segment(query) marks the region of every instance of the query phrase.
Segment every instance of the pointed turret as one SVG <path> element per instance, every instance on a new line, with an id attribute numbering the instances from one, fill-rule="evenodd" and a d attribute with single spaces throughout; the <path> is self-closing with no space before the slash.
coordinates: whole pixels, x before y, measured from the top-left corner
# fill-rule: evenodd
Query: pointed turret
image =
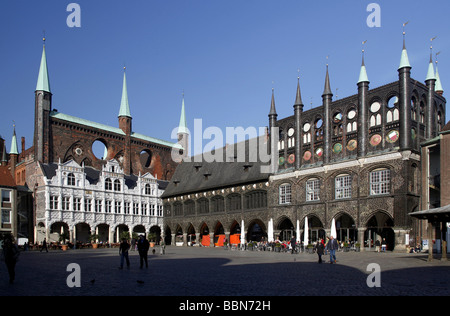
<path id="1" fill-rule="evenodd" d="M 296 169 L 300 169 L 301 165 L 301 154 L 302 142 L 301 131 L 302 121 L 303 103 L 301 97 L 300 87 L 299 80 L 299 76 L 297 77 L 298 81 L 297 85 L 296 98 L 294 106 L 295 124 L 295 167 Z"/>
<path id="2" fill-rule="evenodd" d="M 403 48 L 402 50 L 400 64 L 398 69 L 404 68 L 407 67 L 411 68 L 411 67 L 408 56 L 406 48 L 405 39 L 405 33 L 403 30 Z M 405 23 L 404 26 L 406 25 Z"/>
<path id="3" fill-rule="evenodd" d="M 400 65 L 398 69 L 399 79 L 399 102 L 398 100 L 400 123 L 400 136 L 399 143 L 400 151 L 406 151 L 411 150 L 411 113 L 411 65 L 410 65 L 406 49 L 405 40 L 405 31 L 403 30 L 403 47 L 401 57 Z M 404 28 L 407 23 L 402 25 Z"/>
<path id="4" fill-rule="evenodd" d="M 15 179 L 15 168 L 18 161 L 18 154 L 19 156 L 18 149 L 16 135 L 15 129 L 15 125 L 14 124 L 13 134 L 11 143 L 10 156 L 10 165 L 12 177 Z"/>
<path id="5" fill-rule="evenodd" d="M 328 64 L 326 66 L 326 75 L 323 96 L 322 94 L 323 106 L 323 126 L 324 140 L 323 145 L 324 143 L 323 163 L 328 164 L 330 160 L 331 152 L 331 145 L 330 147 L 331 141 L 331 109 L 332 97 L 333 95 L 331 91 L 329 75 Z"/>
<path id="6" fill-rule="evenodd" d="M 184 93 L 183 91 L 182 100 L 182 104 L 180 118 L 177 134 L 178 138 L 178 143 L 183 149 L 183 151 L 179 153 L 183 159 L 188 157 L 189 153 L 189 131 L 187 127 L 187 125 L 185 111 Z"/>
<path id="7" fill-rule="evenodd" d="M 269 116 L 277 116 L 277 114 L 275 106 L 274 94 L 274 90 L 272 87 L 272 92 L 271 105 L 270 109 Z"/>
<path id="8" fill-rule="evenodd" d="M 123 85 L 121 102 L 120 109 L 118 117 L 119 124 L 119 128 L 125 133 L 123 162 L 122 165 L 124 174 L 129 175 L 133 173 L 132 163 L 131 158 L 131 145 L 132 123 L 132 119 L 129 106 L 128 99 L 127 86 L 125 68 L 124 66 L 123 81 Z M 106 157 L 103 158 L 106 159 Z"/>
<path id="9" fill-rule="evenodd" d="M 299 81 L 299 77 L 296 79 L 298 79 L 296 95 L 295 103 L 294 106 L 297 105 L 302 105 L 303 107 L 303 104 L 301 96 L 300 86 Z"/>
<path id="10" fill-rule="evenodd" d="M 49 163 L 52 158 L 50 156 L 50 145 L 45 145 L 50 143 L 50 135 L 48 131 L 50 127 L 50 113 L 52 110 L 52 94 L 50 88 L 49 78 L 47 65 L 45 45 L 45 37 L 44 40 L 43 49 L 35 94 L 35 110 L 34 137 L 33 141 L 34 147 L 34 160 L 45 163 Z"/>
<path id="11" fill-rule="evenodd" d="M 331 90 L 330 83 L 328 67 L 328 65 L 327 63 L 326 70 L 326 75 L 324 88 L 323 95 L 321 96 L 329 95 L 333 95 Z"/>
<path id="12" fill-rule="evenodd" d="M 18 155 L 19 154 L 18 149 L 16 134 L 15 129 L 15 125 L 14 127 L 13 134 L 12 138 L 11 143 L 10 155 L 14 154 Z"/>
<path id="13" fill-rule="evenodd" d="M 188 134 L 187 124 L 186 122 L 185 109 L 184 94 L 183 92 L 182 105 L 180 119 L 179 123 L 178 132 L 176 133 L 180 134 L 183 133 Z"/>
<path id="14" fill-rule="evenodd" d="M 364 56 L 364 51 L 363 49 L 362 62 L 360 72 L 358 83 L 365 82 L 369 82 L 365 65 Z"/>
<path id="15" fill-rule="evenodd" d="M 128 99 L 127 86 L 126 79 L 126 75 L 125 68 L 124 66 L 123 84 L 122 95 L 119 114 L 118 116 L 120 117 L 123 116 L 130 117 L 131 119 L 130 109 Z"/>
<path id="16" fill-rule="evenodd" d="M 368 98 L 369 82 L 366 70 L 364 58 L 364 48 L 362 51 L 362 60 L 360 74 L 359 79 L 357 84 L 358 88 L 358 127 L 357 150 L 357 155 L 359 159 L 367 155 L 368 123 Z"/>
<path id="17" fill-rule="evenodd" d="M 51 92 L 48 72 L 46 56 L 45 45 L 45 37 L 44 40 L 43 49 L 40 66 L 37 83 L 36 87 L 36 91 L 40 91 Z"/>
<path id="18" fill-rule="evenodd" d="M 430 56 L 427 74 L 425 81 L 426 85 L 428 89 L 427 95 L 426 128 L 426 134 L 425 132 L 427 138 L 431 138 L 436 136 L 436 131 L 433 127 L 435 123 L 434 116 L 434 110 L 433 112 L 434 104 L 434 99 L 436 84 L 436 77 L 434 71 L 434 67 L 432 57 L 432 45 L 430 45 Z M 436 38 L 435 37 L 431 39 L 431 43 Z"/>
<path id="19" fill-rule="evenodd" d="M 427 74 L 425 81 L 434 79 L 435 81 L 436 79 L 432 58 L 432 54 L 430 51 L 430 57 L 428 69 Z"/>

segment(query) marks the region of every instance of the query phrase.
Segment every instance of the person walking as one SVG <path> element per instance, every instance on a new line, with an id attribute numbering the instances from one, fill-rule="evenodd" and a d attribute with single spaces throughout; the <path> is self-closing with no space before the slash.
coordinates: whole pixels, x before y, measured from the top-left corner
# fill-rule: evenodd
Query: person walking
<path id="1" fill-rule="evenodd" d="M 317 243 L 316 248 L 316 252 L 318 256 L 318 263 L 322 263 L 322 256 L 324 252 L 324 246 L 322 240 L 320 239 Z"/>
<path id="2" fill-rule="evenodd" d="M 296 249 L 296 240 L 295 236 L 292 236 L 291 241 L 290 239 L 291 250 L 291 254 L 294 254 Z"/>
<path id="3" fill-rule="evenodd" d="M 375 251 L 379 253 L 380 251 L 380 242 L 378 238 L 375 242 Z"/>
<path id="4" fill-rule="evenodd" d="M 46 238 L 44 238 L 42 245 L 42 247 L 40 251 L 41 253 L 45 248 L 46 252 L 48 252 L 47 241 L 46 243 Z"/>
<path id="5" fill-rule="evenodd" d="M 339 247 L 337 241 L 332 237 L 334 236 L 330 236 L 329 240 L 326 247 L 330 254 L 330 263 L 336 263 L 336 251 Z"/>
<path id="6" fill-rule="evenodd" d="M 160 243 L 160 253 L 161 255 L 165 254 L 165 243 L 164 238 L 161 238 Z"/>
<path id="7" fill-rule="evenodd" d="M 124 261 L 125 260 L 126 260 L 127 266 L 128 269 L 130 267 L 130 263 L 129 259 L 128 252 L 130 248 L 130 245 L 124 237 L 121 242 L 119 248 L 120 261 L 120 265 L 119 269 L 123 269 Z"/>
<path id="8" fill-rule="evenodd" d="M 137 243 L 137 248 L 139 253 L 140 259 L 140 268 L 143 268 L 143 263 L 144 261 L 147 269 L 148 267 L 148 253 L 150 246 L 149 242 L 148 241 L 144 236 L 145 235 L 140 235 L 140 238 Z"/>
<path id="9" fill-rule="evenodd" d="M 386 252 L 386 240 L 387 239 L 383 238 L 381 245 L 382 252 Z"/>
<path id="10" fill-rule="evenodd" d="M 9 234 L 5 236 L 5 237 L 3 245 L 3 250 L 2 254 L 8 271 L 9 277 L 9 283 L 13 285 L 15 278 L 15 267 L 20 253 L 17 245 L 13 243 L 13 237 Z"/>

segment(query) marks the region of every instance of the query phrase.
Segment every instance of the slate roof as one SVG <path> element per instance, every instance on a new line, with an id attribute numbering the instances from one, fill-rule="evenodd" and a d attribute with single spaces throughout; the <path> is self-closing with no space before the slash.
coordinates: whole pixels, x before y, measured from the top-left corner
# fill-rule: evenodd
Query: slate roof
<path id="1" fill-rule="evenodd" d="M 88 180 L 91 185 L 97 184 L 100 179 L 100 171 L 94 168 L 89 166 L 85 166 L 84 171 L 86 175 L 86 180 Z M 52 179 L 56 175 L 56 171 L 58 168 L 58 164 L 54 163 L 47 164 L 41 164 L 42 169 L 44 173 L 44 176 L 48 179 Z M 138 180 L 138 176 L 131 174 L 133 175 L 124 175 L 125 184 L 126 184 L 129 190 L 134 189 L 137 185 Z M 158 186 L 159 189 L 163 190 L 168 186 L 168 181 L 162 180 L 157 180 Z"/>
<path id="2" fill-rule="evenodd" d="M 254 162 L 249 159 L 248 141 L 244 141 L 246 150 L 244 162 L 228 162 L 224 159 L 220 162 L 215 161 L 211 162 L 207 162 L 203 156 L 199 155 L 192 158 L 188 162 L 184 161 L 177 167 L 175 172 L 172 177 L 170 182 L 161 198 L 166 198 L 179 195 L 189 194 L 239 185 L 259 182 L 268 181 L 270 174 L 261 172 L 261 167 L 265 165 L 259 161 Z M 226 146 L 218 150 L 226 158 Z M 236 143 L 234 146 L 234 153 L 236 153 Z"/>

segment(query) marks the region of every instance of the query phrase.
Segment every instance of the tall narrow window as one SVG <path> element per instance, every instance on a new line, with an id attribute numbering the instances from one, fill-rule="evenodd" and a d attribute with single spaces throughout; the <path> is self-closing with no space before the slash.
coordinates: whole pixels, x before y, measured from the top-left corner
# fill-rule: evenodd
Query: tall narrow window
<path id="1" fill-rule="evenodd" d="M 62 210 L 69 210 L 70 208 L 70 197 L 63 197 L 62 200 Z"/>
<path id="2" fill-rule="evenodd" d="M 68 180 L 68 185 L 73 186 L 75 186 L 75 175 L 73 173 L 69 173 L 67 178 Z"/>
<path id="3" fill-rule="evenodd" d="M 87 212 L 91 212 L 92 204 L 92 199 L 88 198 L 85 198 L 84 201 L 85 211 Z"/>
<path id="4" fill-rule="evenodd" d="M 50 210 L 57 210 L 58 208 L 58 196 L 50 196 Z"/>
<path id="5" fill-rule="evenodd" d="M 319 195 L 320 191 L 320 183 L 319 179 L 311 179 L 306 182 L 306 200 L 309 201 L 315 201 L 320 199 Z"/>
<path id="6" fill-rule="evenodd" d="M 350 175 L 344 175 L 336 177 L 335 182 L 335 198 L 338 199 L 351 198 L 351 188 L 352 180 Z"/>
<path id="7" fill-rule="evenodd" d="M 111 192 L 112 188 L 112 180 L 109 178 L 108 177 L 105 181 L 105 190 L 110 190 Z"/>
<path id="8" fill-rule="evenodd" d="M 291 184 L 287 183 L 285 184 L 280 185 L 279 190 L 279 204 L 287 204 L 291 203 Z"/>
<path id="9" fill-rule="evenodd" d="M 121 190 L 121 185 L 120 180 L 116 179 L 114 182 L 114 191 L 120 192 Z"/>

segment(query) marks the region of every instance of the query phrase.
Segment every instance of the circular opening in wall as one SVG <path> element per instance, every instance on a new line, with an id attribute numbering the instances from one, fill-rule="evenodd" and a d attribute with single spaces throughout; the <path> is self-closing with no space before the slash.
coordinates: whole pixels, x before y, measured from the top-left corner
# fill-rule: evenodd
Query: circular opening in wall
<path id="1" fill-rule="evenodd" d="M 148 168 L 151 166 L 152 154 L 150 150 L 142 150 L 140 153 L 140 161 L 142 165 L 144 168 Z"/>
<path id="2" fill-rule="evenodd" d="M 106 160 L 107 156 L 107 148 L 105 144 L 101 141 L 99 140 L 97 140 L 93 142 L 92 147 L 92 151 L 95 157 L 98 159 Z"/>

